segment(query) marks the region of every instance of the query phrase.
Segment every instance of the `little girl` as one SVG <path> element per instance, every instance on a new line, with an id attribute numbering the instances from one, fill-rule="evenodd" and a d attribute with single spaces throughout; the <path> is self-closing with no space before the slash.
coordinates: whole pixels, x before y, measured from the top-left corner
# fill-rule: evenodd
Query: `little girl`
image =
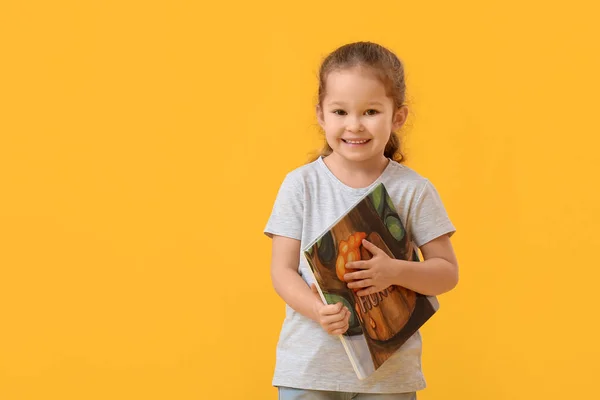
<path id="1" fill-rule="evenodd" d="M 458 281 L 458 267 L 450 239 L 455 229 L 447 214 L 436 189 L 429 181 L 401 163 L 403 158 L 397 133 L 407 118 L 404 72 L 401 61 L 389 49 L 365 41 L 342 46 L 326 57 L 320 67 L 317 118 L 325 134 L 325 145 L 318 158 L 286 174 L 278 193 L 264 233 L 272 239 L 272 257 L 271 274 L 274 288 L 286 304 L 286 314 L 277 348 L 273 385 L 279 388 L 279 399 L 405 399 L 416 399 L 416 391 L 426 388 L 421 366 L 421 337 L 418 331 L 374 373 L 364 380 L 358 380 L 338 335 L 348 330 L 350 313 L 342 304 L 326 305 L 317 294 L 308 265 L 302 253 L 302 248 L 323 232 L 376 184 L 384 183 L 416 245 L 420 248 L 424 262 L 393 260 L 367 240 L 361 244 L 375 256 L 369 261 L 353 267 L 360 270 L 344 276 L 348 286 L 359 290 L 358 295 L 375 293 L 393 285 L 400 285 L 426 295 L 439 295 L 453 289 Z"/>

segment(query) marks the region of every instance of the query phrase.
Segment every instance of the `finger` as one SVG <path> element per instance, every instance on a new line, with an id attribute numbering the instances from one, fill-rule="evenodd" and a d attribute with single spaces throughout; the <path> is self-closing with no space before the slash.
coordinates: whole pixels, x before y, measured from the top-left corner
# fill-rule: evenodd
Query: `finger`
<path id="1" fill-rule="evenodd" d="M 365 248 L 374 255 L 375 255 L 382 252 L 384 250 L 382 250 L 374 244 L 369 241 L 365 239 L 363 239 L 362 243 Z"/>
<path id="2" fill-rule="evenodd" d="M 344 317 L 344 319 L 343 320 L 328 324 L 327 326 L 329 331 L 342 328 L 347 324 L 347 322 Z"/>
<path id="3" fill-rule="evenodd" d="M 334 316 L 322 316 L 320 319 L 320 323 L 323 325 L 328 325 L 343 322 L 345 316 L 344 312 Z"/>
<path id="4" fill-rule="evenodd" d="M 342 302 L 338 302 L 338 303 L 327 305 L 323 310 L 323 315 L 336 315 L 342 312 L 344 307 L 343 303 Z"/>
<path id="5" fill-rule="evenodd" d="M 338 335 L 343 335 L 348 330 L 349 326 L 350 325 L 347 325 L 342 328 L 337 330 L 330 332 L 331 335 L 340 336 Z"/>
<path id="6" fill-rule="evenodd" d="M 349 310 L 344 320 L 344 324 L 342 328 L 339 329 L 334 331 L 333 334 L 337 335 L 341 335 L 345 333 L 349 328 L 350 312 Z"/>
<path id="7" fill-rule="evenodd" d="M 338 336 L 342 335 L 347 332 L 349 327 L 347 324 L 346 326 L 340 329 L 336 329 L 336 330 L 328 333 L 333 336 Z"/>
<path id="8" fill-rule="evenodd" d="M 369 271 L 365 270 L 344 274 L 344 280 L 346 281 L 350 281 L 362 279 L 366 279 L 370 277 L 370 275 Z"/>
<path id="9" fill-rule="evenodd" d="M 340 334 L 344 332 L 348 329 L 349 324 L 345 321 L 340 321 L 340 322 L 332 324 L 329 325 L 327 329 L 328 332 L 331 333 L 338 331 L 342 331 L 341 332 Z"/>
<path id="10" fill-rule="evenodd" d="M 350 313 L 348 313 L 348 317 L 345 321 L 345 323 L 343 327 L 338 330 L 336 330 L 335 334 L 340 335 L 344 334 L 349 328 L 349 319 Z"/>
<path id="11" fill-rule="evenodd" d="M 326 316 L 336 315 L 342 312 L 343 304 L 340 302 L 337 303 L 332 305 L 327 305 L 321 309 L 321 315 Z"/>
<path id="12" fill-rule="evenodd" d="M 372 280 L 370 279 L 361 279 L 363 280 L 358 280 L 348 283 L 348 288 L 353 289 L 357 289 L 366 288 L 372 286 Z"/>
<path id="13" fill-rule="evenodd" d="M 332 315 L 321 315 L 320 322 L 323 324 L 328 324 L 335 323 L 341 321 L 343 321 L 349 313 L 348 309 L 344 308 L 342 311 L 336 314 Z"/>
<path id="14" fill-rule="evenodd" d="M 341 335 L 345 333 L 348 329 L 348 325 L 345 325 L 338 328 L 332 329 L 334 328 L 328 329 L 327 328 L 327 332 L 332 335 Z"/>
<path id="15" fill-rule="evenodd" d="M 348 262 L 345 266 L 345 268 L 350 269 L 367 269 L 371 267 L 371 265 L 369 261 L 363 260 L 361 261 L 356 261 Z"/>

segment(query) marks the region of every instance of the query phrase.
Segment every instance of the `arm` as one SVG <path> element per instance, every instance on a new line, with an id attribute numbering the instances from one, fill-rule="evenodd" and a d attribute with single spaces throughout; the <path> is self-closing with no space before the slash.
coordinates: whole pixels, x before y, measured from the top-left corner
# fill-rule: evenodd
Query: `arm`
<path id="1" fill-rule="evenodd" d="M 275 235 L 272 244 L 271 276 L 274 288 L 278 295 L 293 309 L 308 318 L 320 324 L 328 332 L 333 335 L 339 335 L 345 332 L 348 328 L 350 312 L 340 303 L 333 305 L 325 305 L 316 291 L 315 287 L 311 290 L 297 272 L 297 268 L 299 264 L 300 244 L 298 240 Z"/>
<path id="2" fill-rule="evenodd" d="M 282 236 L 273 236 L 272 243 L 271 277 L 274 288 L 278 295 L 292 308 L 301 314 L 317 322 L 316 311 L 317 303 L 322 301 L 316 298 L 306 283 L 297 272 L 297 268 L 299 263 L 300 245 L 300 241 Z"/>
<path id="3" fill-rule="evenodd" d="M 423 245 L 420 249 L 423 255 L 424 262 L 413 262 L 391 259 L 397 273 L 393 283 L 426 295 L 440 295 L 453 289 L 458 283 L 459 278 L 458 265 L 450 239 L 447 235 L 443 235 Z"/>

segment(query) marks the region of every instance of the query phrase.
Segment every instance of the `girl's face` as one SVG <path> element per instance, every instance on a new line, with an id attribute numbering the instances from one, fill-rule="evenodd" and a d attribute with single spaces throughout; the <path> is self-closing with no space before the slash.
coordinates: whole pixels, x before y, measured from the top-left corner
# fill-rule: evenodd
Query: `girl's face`
<path id="1" fill-rule="evenodd" d="M 391 132 L 397 130 L 404 123 L 407 113 L 406 107 L 395 110 L 393 100 L 387 96 L 385 88 L 375 75 L 367 70 L 355 68 L 330 72 L 326 81 L 325 96 L 321 104 L 317 109 L 318 122 L 325 132 L 326 139 L 335 154 L 342 157 L 348 161 L 361 162 L 375 161 L 383 157 L 385 147 L 390 137 Z"/>

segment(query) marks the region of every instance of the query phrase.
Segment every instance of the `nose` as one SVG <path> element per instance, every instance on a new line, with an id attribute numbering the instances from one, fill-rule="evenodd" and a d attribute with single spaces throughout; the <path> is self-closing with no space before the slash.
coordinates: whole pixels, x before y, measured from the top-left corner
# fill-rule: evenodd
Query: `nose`
<path id="1" fill-rule="evenodd" d="M 346 127 L 347 130 L 351 132 L 358 132 L 363 130 L 362 124 L 360 118 L 356 117 L 348 116 Z"/>

